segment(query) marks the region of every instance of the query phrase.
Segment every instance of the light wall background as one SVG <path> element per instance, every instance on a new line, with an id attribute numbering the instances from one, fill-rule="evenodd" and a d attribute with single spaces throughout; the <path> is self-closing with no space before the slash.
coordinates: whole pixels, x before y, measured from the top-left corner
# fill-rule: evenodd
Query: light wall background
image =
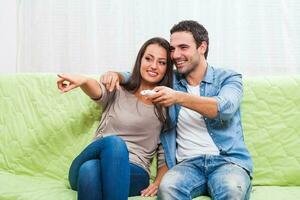
<path id="1" fill-rule="evenodd" d="M 17 47 L 16 49 L 17 43 L 17 5 L 16 1 L 8 0 L 0 0 L 0 74 L 5 73 L 12 73 L 16 72 L 16 63 Z"/>
<path id="2" fill-rule="evenodd" d="M 143 42 L 152 37 L 159 36 L 169 39 L 169 30 L 176 23 L 185 19 L 193 19 L 203 24 L 208 30 L 210 38 L 210 50 L 207 62 L 217 67 L 231 68 L 240 72 L 247 76 L 300 74 L 300 1 L 294 0 L 190 0 L 16 0 L 0 0 L 0 73 L 40 72 L 102 73 L 109 70 L 127 71 L 131 69 L 138 51 Z"/>

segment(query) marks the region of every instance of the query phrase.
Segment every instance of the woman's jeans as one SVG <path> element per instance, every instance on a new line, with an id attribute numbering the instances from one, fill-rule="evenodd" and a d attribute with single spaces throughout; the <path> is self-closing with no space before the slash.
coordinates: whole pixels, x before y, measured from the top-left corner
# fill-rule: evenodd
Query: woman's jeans
<path id="1" fill-rule="evenodd" d="M 140 191 L 146 188 L 149 184 L 149 175 L 144 169 L 136 165 L 129 163 L 128 152 L 125 142 L 119 136 L 108 136 L 97 140 L 96 140 L 87 146 L 73 161 L 69 173 L 69 180 L 71 188 L 78 191 L 78 200 L 124 200 L 128 198 L 128 196 L 135 196 L 140 195 Z"/>

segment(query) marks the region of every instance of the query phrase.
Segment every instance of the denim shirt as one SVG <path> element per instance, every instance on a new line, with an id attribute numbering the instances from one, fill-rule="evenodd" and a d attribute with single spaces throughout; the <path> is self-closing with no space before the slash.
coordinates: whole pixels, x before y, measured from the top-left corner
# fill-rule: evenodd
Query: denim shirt
<path id="1" fill-rule="evenodd" d="M 251 157 L 245 145 L 241 120 L 240 106 L 243 94 L 242 75 L 232 71 L 219 68 L 217 69 L 209 65 L 208 66 L 205 76 L 200 85 L 200 92 L 201 96 L 212 97 L 216 99 L 218 106 L 218 114 L 214 119 L 204 118 L 207 129 L 209 133 L 224 159 L 230 162 L 240 166 L 248 171 L 251 177 L 253 165 Z M 169 111 L 171 122 L 171 128 L 163 132 L 160 136 L 163 147 L 164 147 L 166 162 L 169 168 L 172 168 L 176 163 L 176 126 L 181 106 L 177 104 L 169 107 Z M 174 89 L 178 91 L 187 92 L 187 80 L 179 74 L 175 72 L 174 77 Z"/>
<path id="2" fill-rule="evenodd" d="M 252 178 L 252 173 L 253 163 L 249 152 L 244 142 L 243 130 L 241 120 L 240 106 L 243 94 L 242 75 L 233 71 L 220 68 L 215 68 L 209 65 L 208 64 L 205 76 L 200 85 L 200 92 L 201 96 L 212 97 L 216 99 L 218 106 L 218 114 L 214 119 L 204 118 L 208 131 L 213 140 L 220 152 L 220 155 L 229 162 L 238 165 L 247 170 Z M 176 130 L 178 117 L 181 106 L 176 104 L 169 107 L 169 112 L 171 123 L 171 125 L 169 129 L 163 131 L 160 136 L 161 142 L 164 149 L 166 162 L 169 168 L 169 169 L 176 165 Z M 179 74 L 175 72 L 174 75 L 174 89 L 178 91 L 187 92 L 187 80 Z M 122 73 L 125 82 L 129 80 L 130 73 Z"/>

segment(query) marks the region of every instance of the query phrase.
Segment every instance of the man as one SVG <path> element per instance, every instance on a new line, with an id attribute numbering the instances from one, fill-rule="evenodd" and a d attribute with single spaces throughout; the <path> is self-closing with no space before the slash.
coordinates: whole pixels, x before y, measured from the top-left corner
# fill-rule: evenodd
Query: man
<path id="1" fill-rule="evenodd" d="M 207 30 L 197 22 L 188 20 L 180 22 L 172 27 L 170 40 L 171 48 L 171 57 L 177 69 L 175 73 L 174 90 L 166 87 L 155 87 L 156 94 L 146 96 L 154 103 L 169 107 L 172 127 L 161 135 L 161 141 L 164 147 L 166 161 L 170 170 L 164 176 L 159 187 L 158 199 L 167 200 L 177 199 L 181 200 L 190 199 L 202 195 L 209 195 L 214 199 L 249 199 L 251 188 L 252 160 L 244 142 L 241 120 L 240 107 L 243 91 L 242 76 L 234 71 L 211 67 L 206 61 L 208 53 L 209 41 Z M 113 87 L 114 83 L 110 86 L 111 78 L 107 77 L 101 80 L 109 87 Z"/>

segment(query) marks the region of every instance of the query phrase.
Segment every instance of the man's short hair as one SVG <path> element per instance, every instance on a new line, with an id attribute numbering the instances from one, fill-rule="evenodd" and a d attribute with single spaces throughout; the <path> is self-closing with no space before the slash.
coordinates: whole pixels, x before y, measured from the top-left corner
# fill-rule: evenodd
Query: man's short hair
<path id="1" fill-rule="evenodd" d="M 190 32 L 193 36 L 195 40 L 196 44 L 197 49 L 202 43 L 204 40 L 207 44 L 207 48 L 205 53 L 204 55 L 206 60 L 208 54 L 209 46 L 209 40 L 208 33 L 204 26 L 200 24 L 196 21 L 190 20 L 185 20 L 180 22 L 179 23 L 174 25 L 171 29 L 170 32 L 172 34 L 176 32 L 181 32 L 185 31 L 186 32 Z"/>

